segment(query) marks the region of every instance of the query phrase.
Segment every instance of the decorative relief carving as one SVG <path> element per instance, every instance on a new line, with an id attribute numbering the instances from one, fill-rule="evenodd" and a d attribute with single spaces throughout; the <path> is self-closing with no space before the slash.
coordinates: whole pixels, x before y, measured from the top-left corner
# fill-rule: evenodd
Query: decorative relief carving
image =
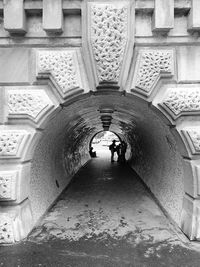
<path id="1" fill-rule="evenodd" d="M 3 201 L 16 200 L 15 187 L 15 185 L 17 177 L 17 173 L 15 172 L 0 172 L 0 201 Z"/>
<path id="2" fill-rule="evenodd" d="M 13 228 L 12 225 L 12 218 L 11 218 L 5 214 L 0 214 L 0 243 L 10 243 L 14 242 Z"/>
<path id="3" fill-rule="evenodd" d="M 42 50 L 38 51 L 38 73 L 39 75 L 51 73 L 51 74 L 58 85 L 61 89 L 64 94 L 68 91 L 74 89 L 79 88 L 81 87 L 79 79 L 79 75 L 75 58 L 76 58 L 76 52 L 74 51 L 65 51 L 61 50 L 51 51 Z"/>
<path id="4" fill-rule="evenodd" d="M 200 151 L 200 128 L 196 127 L 197 128 L 187 130 L 187 132 L 191 140 L 195 150 L 195 153 L 198 153 L 199 155 Z"/>
<path id="5" fill-rule="evenodd" d="M 128 6 L 125 4 L 94 3 L 96 4 L 91 4 L 91 9 L 90 14 L 91 18 L 91 46 L 92 44 L 94 58 L 96 62 L 97 68 L 97 73 L 100 83 L 105 82 L 118 82 L 126 46 L 128 30 Z"/>
<path id="6" fill-rule="evenodd" d="M 183 112 L 192 112 L 199 111 L 200 113 L 200 90 L 196 88 L 195 89 L 189 88 L 179 89 L 175 88 L 170 90 L 166 98 L 164 99 L 163 104 L 168 108 L 177 116 Z"/>
<path id="7" fill-rule="evenodd" d="M 30 90 L 32 91 L 24 90 L 9 90 L 8 93 L 8 99 L 9 115 L 27 115 L 31 117 L 35 120 L 36 120 L 38 116 L 45 112 L 52 104 L 50 100 L 46 94 L 43 90 Z"/>
<path id="8" fill-rule="evenodd" d="M 137 72 L 136 84 L 134 85 L 138 88 L 148 93 L 152 90 L 152 88 L 156 82 L 159 78 L 160 75 L 171 76 L 173 75 L 174 67 L 173 51 L 171 50 L 154 50 L 148 51 L 150 50 L 146 51 L 142 51 L 140 57 L 139 68 Z"/>
<path id="9" fill-rule="evenodd" d="M 11 131 L 1 130 L 0 133 L 0 157 L 9 156 L 16 156 L 19 148 L 25 135 L 25 131 Z"/>

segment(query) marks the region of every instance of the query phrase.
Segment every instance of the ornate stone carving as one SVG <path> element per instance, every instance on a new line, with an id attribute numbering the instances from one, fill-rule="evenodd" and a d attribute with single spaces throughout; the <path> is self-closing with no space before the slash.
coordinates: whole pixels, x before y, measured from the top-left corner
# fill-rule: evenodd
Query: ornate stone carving
<path id="1" fill-rule="evenodd" d="M 12 225 L 12 218 L 7 215 L 3 213 L 1 214 L 0 215 L 0 244 L 6 243 L 10 243 L 14 242 L 13 228 Z"/>
<path id="2" fill-rule="evenodd" d="M 182 130 L 181 131 L 186 140 L 190 150 L 191 154 L 195 155 L 199 155 L 200 153 L 200 126 L 195 126 L 197 127 L 186 128 Z"/>
<path id="3" fill-rule="evenodd" d="M 170 90 L 167 96 L 163 101 L 162 107 L 166 107 L 176 116 L 177 116 L 184 112 L 200 112 L 200 89 L 194 88 L 196 89 L 190 88 L 185 88 L 180 90 L 180 89 L 175 88 Z"/>
<path id="4" fill-rule="evenodd" d="M 200 128 L 193 128 L 195 129 L 191 129 L 187 130 L 187 132 L 191 140 L 194 147 L 196 153 L 200 153 Z"/>
<path id="5" fill-rule="evenodd" d="M 19 148 L 25 135 L 25 131 L 15 131 L 9 130 L 11 131 L 4 130 L 2 131 L 1 129 L 0 134 L 0 157 L 11 156 L 11 157 L 16 156 Z"/>
<path id="6" fill-rule="evenodd" d="M 0 201 L 3 201 L 16 200 L 15 183 L 16 185 L 17 173 L 15 172 L 0 172 Z"/>
<path id="7" fill-rule="evenodd" d="M 100 83 L 105 82 L 113 82 L 115 83 L 119 81 L 119 78 L 122 64 L 127 41 L 128 23 L 128 11 L 127 4 L 111 3 L 95 3 L 91 5 L 90 13 L 91 27 L 91 42 L 93 53 L 97 68 L 97 75 Z"/>
<path id="8" fill-rule="evenodd" d="M 142 51 L 140 52 L 138 69 L 136 73 L 136 80 L 135 87 L 140 89 L 146 93 L 150 93 L 153 87 L 158 80 L 160 76 L 160 75 L 169 76 L 173 76 L 174 66 L 173 51 L 171 50 L 148 50 L 146 51 Z"/>
<path id="9" fill-rule="evenodd" d="M 41 50 L 39 51 L 38 52 L 38 75 L 40 76 L 43 74 L 47 75 L 50 73 L 57 84 L 61 90 L 63 94 L 67 93 L 70 90 L 76 89 L 81 87 L 78 70 L 77 68 L 76 57 L 76 52 L 71 50 L 64 50 L 66 51 L 60 50 L 47 50 Z"/>
<path id="10" fill-rule="evenodd" d="M 26 90 L 9 90 L 8 93 L 8 98 L 9 116 L 16 115 L 29 116 L 35 120 L 37 120 L 39 116 L 45 113 L 52 104 L 46 93 L 42 90 L 30 90 L 32 91 Z"/>

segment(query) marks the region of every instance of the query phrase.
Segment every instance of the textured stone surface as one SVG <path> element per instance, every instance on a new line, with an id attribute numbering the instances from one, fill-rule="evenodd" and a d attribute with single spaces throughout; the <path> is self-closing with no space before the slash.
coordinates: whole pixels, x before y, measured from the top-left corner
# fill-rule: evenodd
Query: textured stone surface
<path id="1" fill-rule="evenodd" d="M 3 201 L 16 200 L 16 191 L 17 173 L 15 172 L 9 172 L 5 171 L 7 172 L 0 172 L 0 201 Z"/>
<path id="2" fill-rule="evenodd" d="M 81 86 L 79 77 L 79 73 L 77 67 L 78 67 L 75 60 L 76 60 L 76 52 L 71 50 L 51 50 L 47 51 L 45 50 L 41 50 L 39 51 L 38 52 L 38 75 L 46 74 L 47 75 L 50 73 L 57 84 L 61 90 L 62 93 L 64 94 L 71 90 L 82 87 Z"/>
<path id="3" fill-rule="evenodd" d="M 173 74 L 174 68 L 174 64 L 173 51 L 171 50 L 149 50 L 145 51 L 145 50 L 140 52 L 139 60 L 139 64 L 138 68 L 136 72 L 136 80 L 135 87 L 140 89 L 146 93 L 149 93 L 152 89 L 156 82 L 162 75 L 167 76 L 172 76 Z"/>
<path id="4" fill-rule="evenodd" d="M 0 213 L 0 244 L 5 243 L 10 243 L 14 242 L 13 227 L 12 222 L 12 218 L 6 214 L 2 213 Z"/>
<path id="5" fill-rule="evenodd" d="M 42 90 L 9 90 L 8 93 L 8 98 L 9 116 L 15 115 L 15 116 L 19 115 L 20 116 L 28 116 L 37 121 L 38 117 L 41 117 L 44 113 L 52 104 L 46 93 Z"/>
<path id="6" fill-rule="evenodd" d="M 181 114 L 192 112 L 200 112 L 200 89 L 198 88 L 185 88 L 181 89 L 173 88 L 174 89 L 170 89 L 163 101 L 163 106 L 168 108 L 175 116 L 177 116 Z"/>
<path id="7" fill-rule="evenodd" d="M 16 156 L 22 141 L 25 135 L 25 132 L 23 131 L 1 130 L 0 133 L 0 157 L 9 156 Z"/>
<path id="8" fill-rule="evenodd" d="M 126 43 L 128 27 L 128 11 L 127 4 L 105 3 L 96 3 L 91 5 L 91 12 L 90 16 L 91 24 L 91 41 L 94 57 L 96 63 L 99 82 L 118 82 L 121 70 Z"/>

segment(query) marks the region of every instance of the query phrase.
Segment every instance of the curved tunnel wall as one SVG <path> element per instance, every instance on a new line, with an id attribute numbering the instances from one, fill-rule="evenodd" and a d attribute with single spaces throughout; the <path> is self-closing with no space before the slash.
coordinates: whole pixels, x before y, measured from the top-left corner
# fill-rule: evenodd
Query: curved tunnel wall
<path id="1" fill-rule="evenodd" d="M 137 172 L 159 201 L 176 223 L 180 226 L 180 217 L 184 192 L 183 183 L 183 171 L 182 160 L 175 140 L 168 127 L 163 122 L 149 107 L 147 103 L 134 98 L 123 97 L 118 95 L 113 95 L 107 96 L 102 95 L 98 96 L 89 96 L 68 106 L 57 112 L 47 124 L 44 130 L 41 138 L 36 148 L 32 162 L 30 193 L 30 199 L 35 223 L 39 218 L 59 195 L 68 184 L 73 176 L 78 170 L 82 166 L 89 160 L 88 149 L 90 141 L 94 134 L 102 130 L 102 126 L 98 109 L 97 108 L 112 102 L 115 111 L 112 115 L 112 123 L 110 130 L 127 140 L 131 150 L 129 162 L 133 169 Z"/>
<path id="2" fill-rule="evenodd" d="M 132 167 L 138 174 L 173 220 L 180 226 L 181 220 L 181 215 L 184 192 L 184 176 L 182 160 L 180 153 L 175 140 L 168 127 L 167 127 L 158 119 L 155 118 L 148 123 L 143 125 L 141 129 L 136 129 L 135 132 L 131 131 L 128 134 L 132 149 L 132 156 L 130 160 L 130 163 Z"/>

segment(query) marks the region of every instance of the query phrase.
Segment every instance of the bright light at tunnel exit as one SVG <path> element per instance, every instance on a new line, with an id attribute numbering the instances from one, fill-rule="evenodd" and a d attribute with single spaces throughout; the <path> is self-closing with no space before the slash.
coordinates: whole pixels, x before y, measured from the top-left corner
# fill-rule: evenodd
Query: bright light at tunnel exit
<path id="1" fill-rule="evenodd" d="M 113 140 L 116 140 L 116 144 L 118 144 L 120 141 L 119 137 L 114 133 L 109 131 L 103 131 L 96 134 L 91 141 L 90 146 L 91 147 L 93 147 L 93 151 L 96 152 L 96 156 L 102 158 L 102 157 L 106 158 L 110 157 L 110 153 L 109 146 L 111 144 Z"/>

